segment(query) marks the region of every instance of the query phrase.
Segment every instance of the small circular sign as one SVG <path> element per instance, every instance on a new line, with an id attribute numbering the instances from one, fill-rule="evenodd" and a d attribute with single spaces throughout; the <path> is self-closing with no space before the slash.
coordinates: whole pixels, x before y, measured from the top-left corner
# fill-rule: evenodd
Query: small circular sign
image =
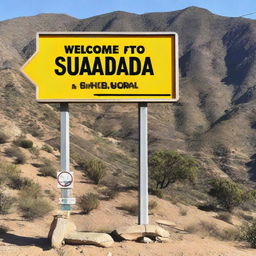
<path id="1" fill-rule="evenodd" d="M 73 180 L 73 177 L 71 173 L 64 171 L 66 172 L 60 172 L 58 176 L 57 175 L 57 180 L 58 184 L 62 187 L 68 187 L 72 184 Z"/>

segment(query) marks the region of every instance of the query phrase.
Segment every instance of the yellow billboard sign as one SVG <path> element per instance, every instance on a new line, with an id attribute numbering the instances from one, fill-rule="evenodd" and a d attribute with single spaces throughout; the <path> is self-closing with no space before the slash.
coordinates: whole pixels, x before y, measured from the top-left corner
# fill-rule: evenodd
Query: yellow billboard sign
<path id="1" fill-rule="evenodd" d="M 36 85 L 37 93 L 37 100 L 40 102 L 169 102 L 178 100 L 178 42 L 177 34 L 165 32 L 161 33 L 109 33 L 103 32 L 85 33 L 37 33 L 37 51 L 25 64 L 22 69 L 23 73 Z"/>

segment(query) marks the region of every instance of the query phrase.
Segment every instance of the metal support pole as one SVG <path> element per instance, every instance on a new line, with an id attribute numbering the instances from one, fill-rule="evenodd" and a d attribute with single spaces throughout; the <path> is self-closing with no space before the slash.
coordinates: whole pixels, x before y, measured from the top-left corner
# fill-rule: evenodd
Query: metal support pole
<path id="1" fill-rule="evenodd" d="M 69 126 L 69 107 L 68 103 L 60 103 L 61 122 L 60 123 L 61 140 L 60 155 L 60 165 L 61 171 L 65 171 L 69 172 L 70 170 L 70 147 Z M 72 190 L 63 188 L 61 190 L 61 198 L 70 198 L 72 195 Z M 62 206 L 61 204 L 61 210 L 68 211 L 72 210 L 71 209 L 71 205 L 67 204 L 63 204 Z"/>
<path id="2" fill-rule="evenodd" d="M 148 135 L 147 114 L 147 103 L 139 103 L 139 174 L 140 172 L 139 178 L 140 182 L 139 197 L 139 223 L 140 225 L 144 225 L 148 224 L 148 170 Z"/>

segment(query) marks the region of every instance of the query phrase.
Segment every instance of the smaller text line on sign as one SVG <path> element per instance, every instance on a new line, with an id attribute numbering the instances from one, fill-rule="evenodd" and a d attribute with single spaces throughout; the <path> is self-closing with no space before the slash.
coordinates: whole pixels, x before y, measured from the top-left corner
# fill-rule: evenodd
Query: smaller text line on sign
<path id="1" fill-rule="evenodd" d="M 119 32 L 61 33 L 45 33 L 37 33 L 37 51 L 27 62 L 22 69 L 23 73 L 36 85 L 37 93 L 37 100 L 40 102 L 172 102 L 178 100 L 178 37 L 176 33 L 170 32 L 145 33 L 141 32 L 133 33 Z"/>

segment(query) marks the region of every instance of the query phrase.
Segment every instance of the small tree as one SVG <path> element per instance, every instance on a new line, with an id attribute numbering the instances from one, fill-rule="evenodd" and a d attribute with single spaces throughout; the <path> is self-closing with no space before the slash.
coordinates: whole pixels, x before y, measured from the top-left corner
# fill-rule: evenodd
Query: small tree
<path id="1" fill-rule="evenodd" d="M 216 178 L 212 180 L 211 179 L 210 184 L 212 187 L 210 191 L 210 194 L 216 198 L 221 206 L 225 208 L 226 210 L 230 211 L 235 207 L 240 205 L 244 200 L 244 191 L 235 183 L 231 181 L 226 178 Z"/>
<path id="2" fill-rule="evenodd" d="M 197 175 L 198 165 L 196 161 L 192 158 L 187 156 L 182 155 L 176 152 L 166 151 L 157 151 L 151 155 L 149 162 L 150 172 L 150 176 L 151 180 L 155 183 L 157 190 L 158 188 L 162 189 L 167 187 L 171 184 L 177 182 L 175 181 L 180 181 L 185 180 L 194 181 Z"/>
<path id="3" fill-rule="evenodd" d="M 106 168 L 103 162 L 99 160 L 89 160 L 86 164 L 85 170 L 84 171 L 86 176 L 92 181 L 96 184 L 99 184 L 102 179 L 103 179 L 106 174 Z"/>

